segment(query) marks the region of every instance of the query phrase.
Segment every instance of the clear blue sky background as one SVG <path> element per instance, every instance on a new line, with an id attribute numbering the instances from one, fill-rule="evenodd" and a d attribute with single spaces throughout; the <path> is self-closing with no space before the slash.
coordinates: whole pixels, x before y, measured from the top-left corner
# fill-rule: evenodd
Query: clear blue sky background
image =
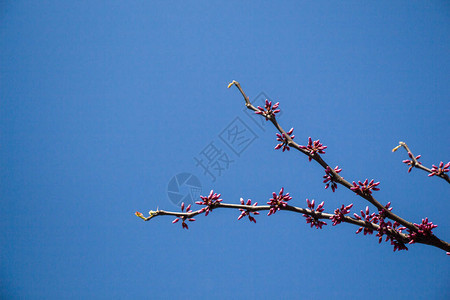
<path id="1" fill-rule="evenodd" d="M 238 211 L 217 210 L 207 217 L 201 216 L 185 231 L 169 217 L 159 217 L 146 223 L 134 216 L 136 210 L 146 213 L 151 209 L 179 210 L 167 196 L 168 184 L 173 176 L 186 171 L 200 179 L 203 195 L 213 188 L 228 202 L 238 203 L 240 196 L 263 203 L 282 186 L 293 196 L 292 204 L 305 207 L 305 198 L 325 201 L 325 210 L 330 212 L 342 204 L 354 203 L 353 213 L 367 206 L 360 198 L 340 186 L 336 193 L 324 189 L 322 169 L 299 153 L 275 151 L 275 128 L 268 126 L 260 127 L 244 113 L 243 99 L 236 89 L 225 88 L 232 79 L 238 80 L 252 99 L 262 92 L 282 105 L 281 124 L 287 129 L 295 127 L 296 141 L 305 144 L 309 135 L 328 146 L 325 161 L 343 168 L 342 175 L 350 181 L 374 178 L 382 182 L 375 198 L 384 203 L 391 201 L 396 213 L 416 223 L 426 216 L 439 226 L 434 233 L 450 241 L 448 183 L 415 169 L 408 175 L 404 151 L 390 153 L 400 140 L 405 141 L 426 166 L 449 160 L 450 66 L 450 4 L 445 1 L 353 1 L 317 2 L 281 1 L 244 3 L 240 1 L 100 1 L 77 3 L 70 1 L 2 1 L 0 5 L 0 195 L 2 203 L 0 211 L 0 281 L 2 298 L 11 299 L 108 299 L 144 297 L 156 299 L 207 298 L 333 298 L 449 299 L 450 258 L 440 249 L 416 244 L 407 252 L 394 253 L 389 243 L 378 244 L 376 236 L 355 235 L 356 226 L 328 224 L 323 230 L 310 229 L 301 215 L 280 212 L 268 218 L 263 213 L 254 224 L 245 219 L 237 221 Z M 193 160 L 212 142 L 234 161 L 214 181 Z M 255 138 L 238 157 L 224 144 L 219 135 L 237 118 L 252 130 Z"/>

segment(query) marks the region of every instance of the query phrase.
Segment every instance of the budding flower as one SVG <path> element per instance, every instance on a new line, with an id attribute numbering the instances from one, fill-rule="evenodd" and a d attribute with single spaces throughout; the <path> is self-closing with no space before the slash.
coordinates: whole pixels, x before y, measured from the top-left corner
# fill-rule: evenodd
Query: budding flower
<path id="1" fill-rule="evenodd" d="M 259 215 L 259 212 L 255 211 L 251 211 L 247 209 L 248 210 L 243 209 L 239 209 L 241 212 L 240 217 L 239 215 L 238 220 L 242 219 L 244 216 L 248 216 L 249 220 L 252 222 L 256 223 L 256 219 L 250 214 Z M 244 202 L 243 198 L 240 198 L 240 201 L 242 205 L 245 205 L 250 206 L 251 204 L 251 199 L 248 199 L 246 203 Z M 256 202 L 251 206 L 256 207 L 258 203 Z"/>
<path id="2" fill-rule="evenodd" d="M 439 165 L 439 166 L 432 165 L 431 173 L 427 176 L 431 177 L 435 175 L 440 176 L 447 172 L 449 172 L 450 164 L 450 162 L 444 165 L 445 164 L 441 161 Z"/>
<path id="3" fill-rule="evenodd" d="M 421 164 L 421 162 L 418 162 L 418 159 L 422 156 L 420 155 L 419 155 L 414 158 L 411 152 L 408 152 L 408 156 L 410 157 L 410 160 L 403 160 L 402 162 L 410 166 L 408 170 L 408 174 L 416 164 L 416 161 L 419 164 Z"/>
<path id="4" fill-rule="evenodd" d="M 378 218 L 375 213 L 370 214 L 369 212 L 369 208 L 370 207 L 366 206 L 365 212 L 361 210 L 361 216 L 360 216 L 355 213 L 354 212 L 354 217 L 358 220 L 363 220 L 367 223 L 372 223 L 377 224 L 378 222 Z M 373 229 L 365 227 L 361 227 L 356 231 L 356 235 L 357 234 L 364 230 L 364 235 L 371 234 L 373 233 Z"/>
<path id="5" fill-rule="evenodd" d="M 374 179 L 372 179 L 369 183 L 367 178 L 364 182 L 358 181 L 359 186 L 353 180 L 353 186 L 349 188 L 356 193 L 360 192 L 361 193 L 363 194 L 366 193 L 370 195 L 372 192 L 371 190 L 375 191 L 379 191 L 380 189 L 376 187 L 381 183 L 379 182 L 374 183 Z"/>
<path id="6" fill-rule="evenodd" d="M 224 200 L 220 199 L 219 199 L 221 195 L 213 192 L 215 191 L 211 190 L 209 195 L 205 197 L 206 196 L 201 196 L 199 197 L 203 200 L 194 202 L 199 205 L 204 205 L 206 206 L 199 211 L 202 212 L 200 213 L 205 212 L 205 216 L 206 216 L 211 212 L 215 205 L 217 205 Z"/>
<path id="7" fill-rule="evenodd" d="M 289 141 L 289 139 L 292 140 L 295 138 L 295 135 L 292 135 L 294 129 L 292 128 L 285 134 L 284 132 L 281 136 L 279 133 L 276 133 L 277 139 L 277 141 L 279 141 L 282 143 L 277 144 L 275 148 L 273 149 L 280 149 L 281 147 L 283 148 L 282 151 L 288 150 L 289 152 L 290 148 L 288 145 Z"/>
<path id="8" fill-rule="evenodd" d="M 320 140 L 312 141 L 311 137 L 309 137 L 308 140 L 308 145 L 306 146 L 299 146 L 300 148 L 308 151 L 310 155 L 309 156 L 309 161 L 311 161 L 313 156 L 317 154 L 315 153 L 325 154 L 325 152 L 324 150 L 328 147 L 322 145 L 324 144 L 320 143 Z"/>
<path id="9" fill-rule="evenodd" d="M 284 188 L 282 187 L 278 195 L 277 195 L 274 191 L 272 195 L 273 197 L 266 203 L 271 206 L 268 215 L 269 216 L 273 214 L 277 211 L 280 210 L 288 205 L 287 202 L 293 198 L 289 195 L 289 193 L 284 194 Z"/>
<path id="10" fill-rule="evenodd" d="M 334 226 L 341 223 L 345 218 L 345 215 L 351 212 L 350 211 L 350 210 L 353 206 L 353 204 L 351 204 L 347 206 L 342 205 L 340 209 L 338 208 L 334 211 L 334 215 L 331 217 L 330 218 L 333 222 L 332 226 L 333 225 Z"/>
<path id="11" fill-rule="evenodd" d="M 183 215 L 182 215 L 172 221 L 173 224 L 177 223 L 181 218 L 182 222 L 182 228 L 184 229 L 188 229 L 188 225 L 185 223 L 186 219 L 189 221 L 195 221 L 195 219 L 193 218 L 189 218 Z M 192 212 L 191 208 L 191 204 L 189 204 L 186 208 L 186 213 L 190 213 Z M 184 201 L 183 203 L 182 201 L 181 207 L 181 211 L 183 212 L 185 207 Z"/>
<path id="12" fill-rule="evenodd" d="M 410 240 L 409 244 L 412 244 L 416 242 L 417 238 L 421 237 L 419 236 L 427 237 L 432 235 L 432 229 L 433 229 L 439 226 L 434 224 L 433 223 L 428 221 L 428 218 L 424 218 L 426 219 L 422 219 L 422 223 L 418 224 L 414 223 L 414 225 L 418 227 L 418 232 L 413 232 L 409 229 L 407 230 L 411 233 L 410 234 L 409 236 Z"/>
<path id="13" fill-rule="evenodd" d="M 280 112 L 280 109 L 278 109 L 279 103 L 280 102 L 275 103 L 272 107 L 272 101 L 270 101 L 266 99 L 265 102 L 265 107 L 263 108 L 259 106 L 257 108 L 259 109 L 254 113 L 261 115 L 265 117 L 266 121 L 273 117 L 275 117 L 275 113 L 276 114 Z"/>
<path id="14" fill-rule="evenodd" d="M 334 193 L 337 188 L 337 184 L 336 184 L 334 176 L 330 167 L 328 165 L 326 169 L 325 168 L 325 173 L 327 173 L 323 176 L 324 180 L 323 182 L 326 183 L 325 189 L 329 188 L 330 185 L 332 190 Z M 338 167 L 337 165 L 334 169 L 334 172 L 338 174 L 339 173 L 343 170 Z"/>
<path id="15" fill-rule="evenodd" d="M 400 251 L 401 250 L 407 250 L 408 252 L 408 249 L 404 243 L 396 240 L 391 240 L 391 245 L 394 245 L 393 251 L 395 252 L 396 250 Z"/>
<path id="16" fill-rule="evenodd" d="M 303 215 L 306 219 L 306 223 L 310 223 L 311 229 L 314 225 L 317 229 L 322 229 L 322 226 L 327 224 L 326 222 L 319 220 L 317 216 L 316 217 L 316 212 L 321 214 L 324 210 L 323 205 L 324 207 L 324 201 L 321 202 L 315 210 L 314 206 L 315 208 L 315 200 L 310 201 L 309 199 L 306 199 L 307 205 L 308 207 L 311 211 L 311 215 L 307 214 L 303 214 Z"/>

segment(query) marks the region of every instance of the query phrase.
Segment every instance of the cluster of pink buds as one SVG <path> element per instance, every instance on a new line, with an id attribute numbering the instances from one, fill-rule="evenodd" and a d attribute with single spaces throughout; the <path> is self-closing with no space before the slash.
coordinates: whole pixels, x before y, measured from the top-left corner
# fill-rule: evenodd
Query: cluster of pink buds
<path id="1" fill-rule="evenodd" d="M 409 250 L 406 246 L 402 241 L 398 241 L 394 236 L 393 237 L 389 231 L 389 230 L 393 230 L 399 233 L 402 233 L 402 230 L 406 229 L 406 227 L 400 227 L 400 222 L 399 224 L 396 220 L 393 225 L 389 220 L 386 224 L 383 218 L 380 218 L 379 227 L 377 235 L 375 235 L 379 237 L 379 243 L 381 243 L 383 234 L 386 234 L 386 242 L 390 240 L 392 245 L 394 246 L 393 252 L 394 251 Z"/>
<path id="2" fill-rule="evenodd" d="M 331 186 L 332 191 L 335 192 L 336 188 L 337 190 L 337 185 L 335 181 L 334 182 L 334 177 L 331 169 L 328 165 L 326 169 L 325 168 L 325 173 L 326 173 L 323 177 L 324 179 L 323 183 L 326 183 L 325 189 L 327 189 Z M 342 171 L 337 165 L 334 169 L 335 174 L 336 173 L 340 173 Z"/>
<path id="3" fill-rule="evenodd" d="M 444 165 L 445 164 L 441 161 L 439 165 L 439 167 L 434 165 L 432 165 L 431 173 L 428 176 L 430 177 L 435 175 L 440 176 L 447 172 L 449 172 L 450 164 L 450 162 Z"/>
<path id="4" fill-rule="evenodd" d="M 282 187 L 278 195 L 274 192 L 273 193 L 272 198 L 266 203 L 271 206 L 270 207 L 268 215 L 269 216 L 275 213 L 276 213 L 276 211 L 280 210 L 288 205 L 287 202 L 293 198 L 289 195 L 289 193 L 284 194 L 284 188 Z"/>
<path id="5" fill-rule="evenodd" d="M 281 147 L 283 148 L 282 151 L 288 150 L 289 152 L 290 148 L 288 145 L 289 139 L 288 141 L 287 135 L 289 136 L 291 140 L 295 138 L 295 135 L 292 135 L 294 129 L 292 127 L 286 134 L 284 133 L 282 134 L 276 133 L 277 137 L 277 141 L 279 141 L 282 143 L 277 144 L 275 148 L 276 149 L 280 149 Z"/>
<path id="6" fill-rule="evenodd" d="M 207 197 L 203 196 L 201 196 L 199 197 L 203 200 L 194 202 L 199 205 L 204 205 L 206 206 L 199 211 L 201 213 L 205 212 L 205 216 L 207 216 L 209 213 L 214 207 L 214 205 L 216 205 L 223 201 L 222 199 L 219 199 L 221 195 L 213 192 L 215 191 L 211 190 L 209 195 Z"/>
<path id="7" fill-rule="evenodd" d="M 256 222 L 255 218 L 250 214 L 259 215 L 259 212 L 255 211 L 251 211 L 247 209 L 248 210 L 243 209 L 239 209 L 241 212 L 240 217 L 239 215 L 238 220 L 242 219 L 244 216 L 248 216 L 249 220 L 252 222 L 256 223 Z M 248 205 L 246 206 L 253 205 L 251 206 L 256 207 L 258 203 L 256 202 L 252 205 L 251 203 L 251 199 L 248 199 L 246 203 L 244 202 L 243 198 L 240 198 L 240 201 L 242 205 Z"/>
<path id="8" fill-rule="evenodd" d="M 402 233 L 402 230 L 406 229 L 406 227 L 400 227 L 400 223 L 396 222 L 392 225 L 391 221 L 385 221 L 385 217 L 386 211 L 391 211 L 390 202 L 382 209 L 380 210 L 378 214 L 374 213 L 370 214 L 368 206 L 365 211 L 361 211 L 361 217 L 355 213 L 354 217 L 359 220 L 363 220 L 367 223 L 378 224 L 377 235 L 379 243 L 381 243 L 384 235 L 386 235 L 386 242 L 390 240 L 391 243 L 394 247 L 393 251 L 408 250 L 406 246 L 403 241 L 398 241 L 395 232 Z M 374 230 L 370 228 L 360 227 L 356 232 L 357 234 L 364 230 L 364 235 L 368 234 L 372 234 Z"/>
<path id="9" fill-rule="evenodd" d="M 279 103 L 280 102 L 275 103 L 272 107 L 272 101 L 268 101 L 266 98 L 265 103 L 265 108 L 263 108 L 259 106 L 257 108 L 259 109 L 254 113 L 262 115 L 266 118 L 266 121 L 270 119 L 271 117 L 280 112 L 280 109 L 278 109 Z"/>
<path id="10" fill-rule="evenodd" d="M 354 217 L 359 220 L 364 220 L 365 222 L 372 223 L 378 223 L 378 218 L 375 213 L 370 214 L 369 212 L 369 208 L 367 205 L 365 212 L 361 210 L 361 216 L 360 216 L 355 213 L 354 212 Z M 364 230 L 364 235 L 371 234 L 373 233 L 373 229 L 365 227 L 361 227 L 356 231 L 356 235 L 357 234 Z"/>
<path id="11" fill-rule="evenodd" d="M 403 160 L 402 162 L 410 166 L 408 170 L 409 173 L 415 165 L 416 164 L 415 162 L 416 160 L 418 164 L 421 164 L 421 162 L 418 162 L 418 159 L 422 156 L 420 155 L 416 156 L 414 160 L 414 158 L 411 152 L 408 152 L 408 156 L 410 157 L 410 160 Z"/>
<path id="12" fill-rule="evenodd" d="M 393 207 L 390 207 L 391 203 L 392 202 L 388 202 L 382 210 L 379 210 L 379 218 L 385 218 L 386 216 L 386 211 L 392 211 Z"/>
<path id="13" fill-rule="evenodd" d="M 184 216 L 180 216 L 172 221 L 173 224 L 177 223 L 181 218 L 182 222 L 182 228 L 187 229 L 188 229 L 188 225 L 185 223 L 186 219 L 186 217 Z M 188 213 L 192 212 L 191 208 L 191 204 L 189 204 L 186 208 L 186 213 Z M 181 211 L 183 212 L 185 208 L 185 206 L 184 201 L 181 205 Z M 195 221 L 195 219 L 193 218 L 189 218 L 186 220 L 191 221 Z"/>
<path id="14" fill-rule="evenodd" d="M 424 218 L 426 219 L 422 219 L 422 223 L 418 224 L 414 223 L 414 225 L 418 227 L 418 232 L 413 232 L 409 229 L 408 229 L 410 233 L 409 236 L 410 240 L 409 244 L 413 244 L 419 236 L 431 236 L 432 234 L 432 229 L 436 228 L 438 226 L 428 221 L 428 218 Z"/>
<path id="15" fill-rule="evenodd" d="M 315 210 L 315 200 L 309 201 L 311 200 L 307 199 L 306 200 L 308 207 L 311 211 L 311 215 L 305 214 L 302 215 L 306 218 L 306 223 L 310 223 L 311 227 L 315 226 L 317 230 L 318 229 L 322 229 L 322 225 L 327 225 L 327 223 L 318 219 L 315 215 L 316 212 L 320 213 L 324 211 L 323 206 L 324 206 L 324 202 L 323 201 L 319 204 L 317 208 Z"/>
<path id="16" fill-rule="evenodd" d="M 407 250 L 408 252 L 408 249 L 404 243 L 396 240 L 395 239 L 391 239 L 391 245 L 393 245 L 394 246 L 393 251 L 395 252 L 396 250 L 400 251 L 403 250 Z"/>
<path id="17" fill-rule="evenodd" d="M 310 155 L 309 156 L 309 161 L 311 161 L 313 156 L 317 153 L 324 154 L 325 152 L 324 150 L 328 147 L 322 145 L 324 144 L 320 143 L 320 140 L 312 141 L 311 137 L 309 137 L 308 140 L 308 145 L 306 146 L 300 146 L 300 148 L 308 151 Z"/>
<path id="18" fill-rule="evenodd" d="M 351 212 L 350 211 L 350 210 L 353 206 L 353 204 L 351 204 L 347 206 L 342 205 L 341 208 L 337 208 L 334 212 L 334 215 L 331 217 L 330 218 L 333 222 L 332 226 L 333 225 L 334 226 L 341 223 L 345 218 L 345 215 Z"/>
<path id="19" fill-rule="evenodd" d="M 401 225 L 399 222 L 395 221 L 393 225 L 393 229 L 400 233 L 403 233 L 401 232 L 407 228 L 403 226 L 399 226 Z"/>
<path id="20" fill-rule="evenodd" d="M 375 186 L 377 186 L 381 183 L 379 182 L 374 183 L 374 181 L 373 179 L 369 182 L 367 178 L 364 182 L 358 181 L 358 184 L 355 183 L 355 181 L 353 181 L 353 186 L 349 188 L 356 193 L 360 192 L 363 194 L 365 193 L 372 194 L 372 192 L 371 190 L 377 191 L 380 189 Z"/>
<path id="21" fill-rule="evenodd" d="M 386 211 L 391 211 L 390 201 L 383 209 L 379 211 L 379 214 L 374 213 L 370 214 L 368 205 L 365 211 L 361 211 L 361 216 L 355 213 L 354 216 L 357 220 L 362 220 L 367 223 L 376 224 L 378 225 L 377 233 L 376 235 L 378 238 L 379 243 L 381 243 L 384 235 L 386 235 L 386 242 L 390 240 L 391 243 L 394 247 L 393 251 L 408 250 L 404 242 L 397 239 L 396 233 L 402 233 L 402 230 L 406 229 L 406 227 L 400 227 L 400 223 L 396 222 L 392 225 L 391 221 L 385 221 L 385 217 Z M 364 235 L 373 234 L 373 229 L 365 227 L 361 227 L 355 232 L 358 234 L 364 230 Z"/>
<path id="22" fill-rule="evenodd" d="M 383 242 L 382 241 L 382 237 L 386 234 L 386 240 L 384 241 L 388 241 L 391 238 L 389 234 L 389 230 L 392 229 L 392 224 L 390 221 L 386 222 L 385 222 L 384 218 L 379 218 L 379 224 L 378 232 L 375 236 L 379 237 L 379 243 Z"/>

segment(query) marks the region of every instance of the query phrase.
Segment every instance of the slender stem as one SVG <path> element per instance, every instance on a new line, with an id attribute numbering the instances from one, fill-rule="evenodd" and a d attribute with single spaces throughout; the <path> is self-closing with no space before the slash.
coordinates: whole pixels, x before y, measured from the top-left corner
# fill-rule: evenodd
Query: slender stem
<path id="1" fill-rule="evenodd" d="M 334 181 L 344 186 L 349 190 L 353 185 L 337 173 L 326 163 L 318 153 L 312 155 L 306 150 L 301 148 L 300 145 L 293 141 L 292 139 L 285 131 L 277 121 L 275 115 L 271 114 L 272 115 L 266 116 L 283 136 L 283 133 L 285 137 L 289 146 L 294 148 L 313 159 L 318 163 L 325 169 L 328 167 L 330 167 L 333 177 Z M 405 220 L 399 216 L 395 214 L 390 211 L 386 210 L 386 215 L 391 219 L 398 222 L 413 231 L 417 232 L 418 228 L 412 223 Z M 373 205 L 379 210 L 383 210 L 385 207 L 379 202 L 370 194 L 359 191 L 354 192 L 363 198 L 368 201 Z M 241 86 L 238 82 L 233 80 L 228 87 L 235 85 L 241 93 L 244 98 L 246 105 L 246 107 L 257 112 L 259 110 L 256 107 L 252 105 L 248 96 L 246 95 Z"/>
<path id="2" fill-rule="evenodd" d="M 218 208 L 241 209 L 251 212 L 262 211 L 267 211 L 271 209 L 271 205 L 266 205 L 256 206 L 252 205 L 232 204 L 220 202 L 221 203 L 216 203 L 210 206 L 211 211 Z M 280 210 L 293 212 L 296 213 L 308 215 L 316 219 L 330 219 L 334 214 L 319 212 L 309 209 L 288 205 L 284 207 L 280 206 Z M 168 215 L 186 219 L 192 218 L 205 212 L 200 209 L 192 212 L 176 212 L 160 210 L 154 211 L 150 211 L 150 216 L 143 220 L 148 221 L 154 217 L 159 216 Z M 340 222 L 347 223 L 377 231 L 381 227 L 377 224 L 363 220 L 359 220 L 355 218 L 347 216 L 344 216 Z M 434 236 L 427 238 L 418 238 L 415 242 L 435 246 L 450 253 L 450 244 L 441 240 Z M 393 229 L 388 229 L 388 235 L 395 238 L 396 240 L 407 244 L 409 241 L 408 235 Z"/>
<path id="3" fill-rule="evenodd" d="M 329 172 L 332 176 L 334 182 L 338 183 L 349 189 L 354 185 L 347 181 L 325 162 L 318 153 L 311 153 L 292 140 L 289 134 L 286 133 L 276 119 L 275 114 L 265 114 L 264 117 L 272 122 L 279 132 L 285 137 L 287 145 L 294 148 L 313 159 L 325 169 L 329 168 Z M 405 220 L 388 210 L 370 194 L 360 190 L 352 191 L 366 200 L 376 207 L 379 211 L 383 211 L 384 217 L 398 222 L 413 232 L 418 232 L 418 227 L 412 223 Z M 150 216 L 145 218 L 141 213 L 136 212 L 137 216 L 147 221 L 157 216 L 164 215 L 168 215 L 175 216 L 183 220 L 183 226 L 186 219 L 190 219 L 205 212 L 204 208 L 196 211 L 184 212 L 175 212 L 160 210 L 149 212 Z M 249 212 L 253 212 L 265 210 L 270 210 L 274 207 L 267 205 L 260 206 L 232 204 L 217 202 L 208 206 L 210 211 L 217 208 L 222 208 L 239 209 Z M 413 242 L 435 246 L 450 253 L 450 244 L 438 238 L 433 234 L 429 235 L 417 234 Z M 286 205 L 287 206 L 280 206 L 278 210 L 284 210 L 311 216 L 314 220 L 323 219 L 330 219 L 335 215 L 327 213 L 324 213 L 309 209 Z M 375 231 L 380 230 L 380 226 L 375 223 L 346 216 L 342 216 L 339 221 L 360 226 Z M 399 242 L 403 243 L 407 243 L 412 240 L 409 235 L 392 228 L 386 228 L 387 232 L 385 234 Z M 232 81 L 228 87 L 235 85 L 238 89 L 244 98 L 246 107 L 254 111 L 260 111 L 250 101 L 249 97 L 247 96 L 238 82 Z M 415 166 L 432 174 L 431 170 L 419 164 L 405 143 L 401 142 L 393 151 L 397 150 L 400 147 L 404 147 L 409 154 L 410 152 Z M 445 174 L 436 174 L 450 183 L 449 177 Z"/>
<path id="4" fill-rule="evenodd" d="M 399 149 L 397 148 L 404 147 L 407 152 L 407 153 L 411 154 L 410 157 L 413 162 L 413 167 L 420 169 L 429 173 L 433 173 L 432 170 L 424 166 L 417 161 L 416 157 L 410 150 L 407 144 L 401 141 L 399 143 L 399 146 L 395 147 L 392 151 L 394 152 Z M 450 178 L 447 174 L 443 173 L 439 174 L 435 174 L 435 176 L 437 176 L 445 180 L 449 183 L 450 183 Z"/>

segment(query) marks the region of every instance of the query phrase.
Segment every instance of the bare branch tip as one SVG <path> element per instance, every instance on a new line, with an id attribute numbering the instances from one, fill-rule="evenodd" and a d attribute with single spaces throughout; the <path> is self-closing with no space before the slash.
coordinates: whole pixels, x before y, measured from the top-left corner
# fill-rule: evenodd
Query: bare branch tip
<path id="1" fill-rule="evenodd" d="M 237 83 L 234 79 L 231 83 L 229 83 L 227 88 L 229 88 Z"/>
<path id="2" fill-rule="evenodd" d="M 142 213 L 136 211 L 135 214 L 136 216 L 146 221 L 147 220 L 143 215 Z"/>
<path id="3" fill-rule="evenodd" d="M 401 145 L 400 145 L 396 146 L 396 147 L 392 149 L 392 152 L 398 151 L 397 150 L 401 147 L 403 146 Z"/>

